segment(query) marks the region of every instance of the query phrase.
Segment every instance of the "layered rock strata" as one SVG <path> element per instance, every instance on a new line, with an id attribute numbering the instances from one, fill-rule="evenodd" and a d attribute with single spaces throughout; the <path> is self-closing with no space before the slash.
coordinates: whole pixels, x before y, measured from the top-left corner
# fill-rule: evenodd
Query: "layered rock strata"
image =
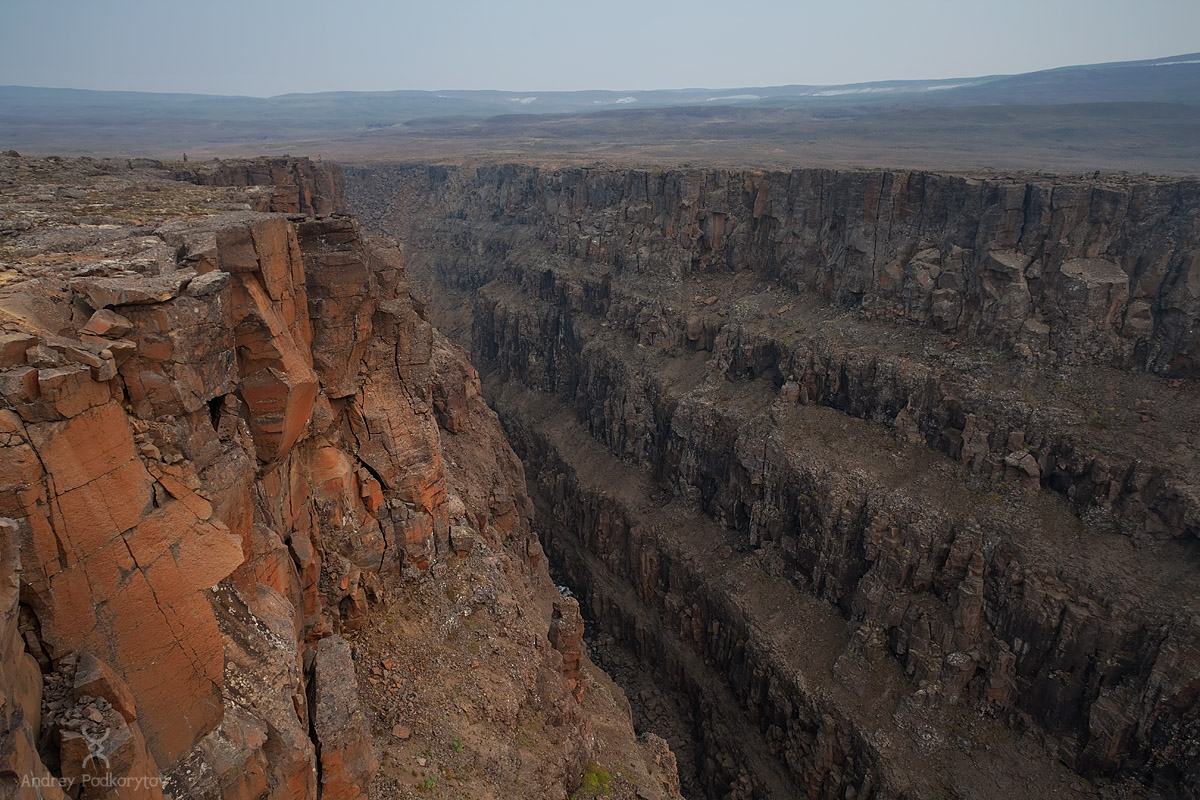
<path id="1" fill-rule="evenodd" d="M 252 188 L 248 195 L 255 200 L 255 210 L 312 215 L 326 215 L 340 210 L 343 191 L 341 171 L 335 166 L 313 162 L 305 158 L 285 157 L 281 159 L 257 159 L 175 164 L 171 166 L 171 177 L 177 180 L 207 186 Z"/>
<path id="2" fill-rule="evenodd" d="M 1200 406 L 1195 399 L 1200 187 L 1193 181 L 971 178 L 919 173 L 800 171 L 789 173 L 381 166 L 347 171 L 349 204 L 360 218 L 404 241 L 413 276 L 430 294 L 432 318 L 469 344 L 529 476 L 543 541 L 606 634 L 656 675 L 679 709 L 674 746 L 687 762 L 684 784 L 711 797 L 810 797 L 1195 794 L 1199 775 L 1200 575 L 1194 568 L 1200 531 Z"/>
<path id="3" fill-rule="evenodd" d="M 368 241 L 352 218 L 339 215 L 338 172 L 306 161 L 241 162 L 200 168 L 124 161 L 0 159 L 0 263 L 0 518 L 3 576 L 0 690 L 1 786 L 12 797 L 347 798 L 418 796 L 417 772 L 395 773 L 392 730 L 382 726 L 397 688 L 379 686 L 367 656 L 383 637 L 407 640 L 391 628 L 405 598 L 418 591 L 450 598 L 472 591 L 528 605 L 474 661 L 530 717 L 559 710 L 542 734 L 562 754 L 527 775 L 544 797 L 567 796 L 603 742 L 629 747 L 625 786 L 668 799 L 673 776 L 618 723 L 598 738 L 562 656 L 550 644 L 549 580 L 531 532 L 521 470 L 479 394 L 477 379 L 463 352 L 434 331 L 409 291 L 400 255 L 388 241 Z M 409 686 L 409 738 L 426 742 L 432 723 L 421 711 L 444 687 Z M 445 609 L 432 602 L 403 609 L 405 624 L 434 628 Z M 431 779 L 467 785 L 440 764 Z M 470 473 L 453 465 L 470 453 Z"/>

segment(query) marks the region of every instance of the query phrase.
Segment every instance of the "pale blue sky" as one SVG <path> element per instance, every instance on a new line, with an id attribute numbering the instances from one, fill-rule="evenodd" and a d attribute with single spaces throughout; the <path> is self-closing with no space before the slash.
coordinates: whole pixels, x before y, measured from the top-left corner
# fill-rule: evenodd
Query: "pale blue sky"
<path id="1" fill-rule="evenodd" d="M 221 0 L 0 0 L 0 84 L 82 88 L 259 95 L 333 90 L 456 89 L 558 90 L 567 89 L 632 89 L 840 83 L 892 79 L 937 78 L 1020 72 L 1074 64 L 1140 59 L 1200 51 L 1200 0 L 1011 0 L 983 3 L 972 0 L 826 0 L 822 2 L 671 0 L 559 0 L 449 0 L 427 3 L 350 0 L 344 2 Z"/>

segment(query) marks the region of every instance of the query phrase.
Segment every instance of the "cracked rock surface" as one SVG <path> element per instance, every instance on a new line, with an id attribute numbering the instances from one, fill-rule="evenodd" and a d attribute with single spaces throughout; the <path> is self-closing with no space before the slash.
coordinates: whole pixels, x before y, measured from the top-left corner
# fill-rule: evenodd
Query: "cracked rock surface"
<path id="1" fill-rule="evenodd" d="M 22 776 L 46 777 L 44 796 L 107 797 L 93 777 L 124 778 L 120 797 L 237 798 L 389 798 L 420 789 L 414 775 L 396 773 L 386 788 L 376 780 L 379 765 L 395 763 L 393 732 L 377 723 L 389 699 L 372 693 L 367 653 L 395 633 L 392 607 L 418 584 L 437 597 L 478 596 L 528 604 L 505 649 L 482 651 L 468 669 L 497 676 L 494 703 L 510 702 L 530 716 L 557 708 L 556 739 L 540 733 L 529 741 L 558 757 L 531 761 L 525 779 L 562 798 L 579 787 L 587 767 L 606 745 L 624 759 L 629 796 L 671 785 L 675 769 L 658 748 L 638 743 L 618 703 L 590 712 L 577 692 L 581 656 L 569 647 L 570 670 L 549 642 L 553 588 L 531 531 L 521 469 L 479 393 L 478 380 L 463 351 L 433 329 L 409 291 L 400 250 L 385 240 L 369 240 L 341 208 L 340 171 L 300 159 L 175 165 L 145 160 L 31 159 L 0 156 L 0 600 L 0 796 L 33 797 Z M 431 602 L 405 611 L 414 631 L 436 630 L 444 608 Z M 486 553 L 493 567 L 453 582 L 451 564 Z M 441 702 L 440 687 L 414 686 L 404 697 L 416 709 Z M 413 745 L 435 735 L 416 712 L 406 723 Z M 514 776 L 473 776 L 480 798 Z M 482 731 L 471 739 L 474 748 L 510 733 Z"/>

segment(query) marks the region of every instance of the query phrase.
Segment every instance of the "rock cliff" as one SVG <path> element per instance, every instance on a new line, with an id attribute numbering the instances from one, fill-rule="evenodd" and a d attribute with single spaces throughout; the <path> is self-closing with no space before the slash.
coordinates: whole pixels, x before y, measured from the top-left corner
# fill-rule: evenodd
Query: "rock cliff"
<path id="1" fill-rule="evenodd" d="M 408 285 L 399 251 L 388 241 L 369 239 L 341 209 L 338 169 L 297 159 L 175 166 L 148 161 L 34 160 L 0 157 L 0 523 L 0 796 L 13 797 L 339 798 L 414 797 L 439 785 L 464 796 L 496 796 L 524 782 L 530 796 L 563 798 L 604 765 L 623 764 L 610 783 L 619 796 L 677 797 L 673 762 L 659 740 L 635 742 L 619 693 L 581 654 L 578 625 L 559 607 L 530 519 L 522 469 L 500 432 L 465 353 L 433 329 Z"/>
<path id="2" fill-rule="evenodd" d="M 691 797 L 1194 797 L 1200 790 L 1200 490 L 1197 316 L 1200 312 L 1200 183 L 1130 178 L 972 177 L 919 173 L 800 170 L 790 172 L 377 166 L 347 170 L 347 203 L 363 223 L 401 239 L 414 280 L 431 296 L 430 318 L 469 347 L 527 473 L 542 543 L 600 630 L 593 648 L 631 694 L 638 726 L 667 735 Z"/>

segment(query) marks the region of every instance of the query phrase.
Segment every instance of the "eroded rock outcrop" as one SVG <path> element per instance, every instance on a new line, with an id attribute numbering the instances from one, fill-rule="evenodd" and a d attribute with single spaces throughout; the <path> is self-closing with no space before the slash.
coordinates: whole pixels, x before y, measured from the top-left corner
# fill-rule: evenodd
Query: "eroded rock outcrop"
<path id="1" fill-rule="evenodd" d="M 174 179 L 208 186 L 229 187 L 264 187 L 265 193 L 250 193 L 256 202 L 256 210 L 262 211 L 326 215 L 341 209 L 343 191 L 341 170 L 335 165 L 311 161 L 306 158 L 285 157 L 280 159 L 238 159 L 205 163 L 173 164 L 170 172 Z"/>
<path id="2" fill-rule="evenodd" d="M 44 687 L 41 666 L 26 644 L 26 632 L 34 640 L 36 652 L 46 658 L 31 629 L 22 630 L 19 597 L 21 566 L 17 524 L 11 520 L 0 518 L 0 604 L 0 693 L 0 749 L 4 754 L 0 763 L 0 788 L 7 797 L 18 797 L 23 779 L 42 790 L 42 796 L 50 800 L 63 796 L 57 780 L 42 762 L 38 749 L 41 732 L 41 709 Z"/>
<path id="3" fill-rule="evenodd" d="M 0 302 L 0 508 L 4 574 L 2 708 L 6 758 L 0 780 L 13 797 L 33 797 L 30 779 L 41 776 L 72 797 L 108 796 L 98 779 L 118 781 L 117 796 L 197 798 L 363 798 L 380 795 L 392 754 L 389 696 L 368 693 L 376 678 L 360 655 L 389 631 L 397 598 L 418 590 L 446 598 L 460 573 L 487 562 L 476 591 L 541 598 L 550 584 L 531 536 L 520 468 L 479 396 L 478 380 L 463 353 L 434 330 L 410 294 L 398 251 L 387 242 L 368 242 L 352 219 L 338 214 L 337 170 L 298 159 L 167 168 L 157 162 L 39 161 L 13 158 L 0 163 L 5 214 L 34 221 L 5 231 Z M 503 664 L 522 663 L 528 671 L 500 681 L 530 715 L 562 707 L 545 736 L 569 743 L 561 763 L 533 770 L 551 796 L 573 790 L 598 743 L 585 735 L 588 713 L 549 653 L 550 608 L 525 615 L 500 637 L 513 642 Z M 437 603 L 424 603 L 404 614 L 415 627 L 433 626 Z M 446 453 L 470 454 L 471 473 L 447 464 Z M 502 672 L 499 645 L 475 660 Z M 439 696 L 440 687 L 415 687 L 416 702 Z"/>
<path id="4" fill-rule="evenodd" d="M 336 635 L 319 640 L 317 645 L 311 684 L 312 724 L 319 750 L 320 797 L 341 800 L 356 800 L 367 797 L 367 789 L 378 765 L 365 721 L 359 708 L 357 683 L 349 645 L 340 637 Z"/>

